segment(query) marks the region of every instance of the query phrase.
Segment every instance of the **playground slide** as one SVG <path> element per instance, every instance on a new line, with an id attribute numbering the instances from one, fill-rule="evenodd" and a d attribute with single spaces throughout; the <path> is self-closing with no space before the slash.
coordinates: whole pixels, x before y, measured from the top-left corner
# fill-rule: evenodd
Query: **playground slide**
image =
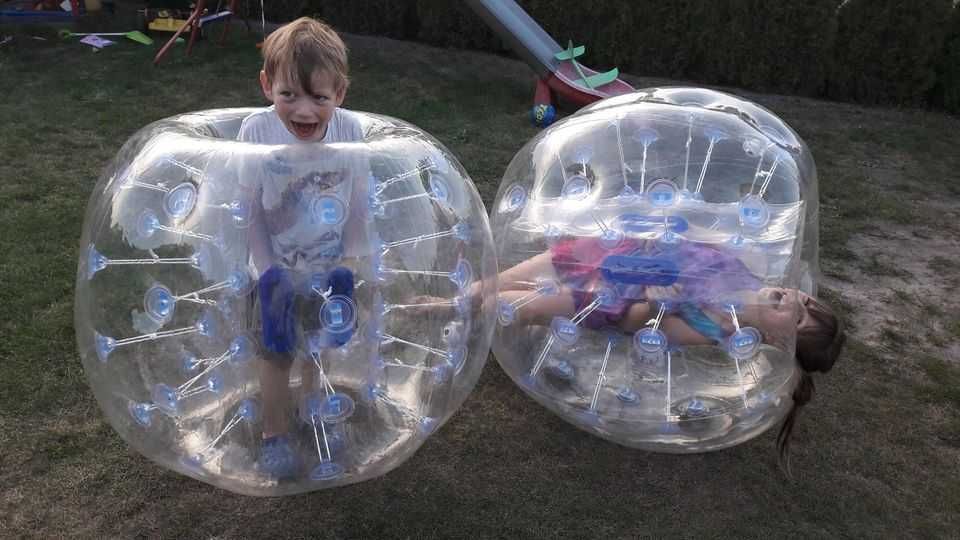
<path id="1" fill-rule="evenodd" d="M 574 47 L 571 42 L 566 49 L 561 46 L 513 0 L 469 0 L 467 4 L 539 75 L 534 110 L 534 121 L 539 125 L 549 124 L 556 112 L 544 115 L 546 108 L 551 108 L 551 92 L 579 107 L 607 97 L 624 94 L 635 90 L 632 86 L 618 78 L 619 73 L 616 68 L 607 72 L 599 73 L 577 63 L 576 58 L 584 53 L 584 47 Z"/>

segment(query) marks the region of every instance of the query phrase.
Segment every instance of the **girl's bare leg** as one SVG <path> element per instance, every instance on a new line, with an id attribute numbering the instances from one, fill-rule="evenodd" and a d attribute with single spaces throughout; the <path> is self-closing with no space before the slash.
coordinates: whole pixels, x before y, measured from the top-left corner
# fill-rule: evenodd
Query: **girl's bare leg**
<path id="1" fill-rule="evenodd" d="M 518 310 L 514 325 L 549 325 L 554 317 L 570 317 L 574 315 L 576 306 L 570 290 L 566 288 L 561 288 L 560 293 L 553 296 L 540 296 L 525 304 Z M 498 300 L 512 303 L 529 296 L 529 289 L 523 290 L 510 290 L 500 293 Z"/>
<path id="2" fill-rule="evenodd" d="M 500 292 L 519 290 L 525 290 L 529 291 L 531 287 L 530 283 L 539 278 L 546 277 L 556 279 L 556 273 L 552 261 L 552 254 L 548 252 L 543 252 L 508 269 L 498 275 L 498 287 Z M 481 294 L 483 283 L 475 280 L 467 289 L 467 297 L 474 301 Z"/>

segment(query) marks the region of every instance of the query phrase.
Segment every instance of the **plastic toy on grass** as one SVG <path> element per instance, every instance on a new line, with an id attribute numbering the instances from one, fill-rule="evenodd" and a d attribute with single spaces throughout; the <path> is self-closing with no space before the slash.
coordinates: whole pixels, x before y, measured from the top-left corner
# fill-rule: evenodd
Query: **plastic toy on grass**
<path id="1" fill-rule="evenodd" d="M 140 31 L 118 32 L 107 32 L 85 33 L 74 33 L 64 29 L 59 32 L 59 37 L 66 39 L 73 37 L 94 36 L 100 37 L 105 36 L 122 36 L 133 41 L 146 45 L 150 45 L 153 44 L 153 39 Z"/>
<path id="2" fill-rule="evenodd" d="M 161 465 L 232 491 L 258 495 L 282 495 L 347 484 L 383 474 L 407 459 L 461 404 L 477 380 L 488 353 L 495 319 L 493 246 L 485 209 L 468 175 L 450 153 L 427 134 L 399 120 L 359 113 L 366 137 L 362 142 L 285 146 L 253 145 L 233 141 L 242 119 L 253 110 L 233 109 L 186 114 L 146 126 L 125 144 L 94 190 L 83 227 L 75 302 L 77 340 L 87 377 L 111 425 L 136 449 Z M 258 226 L 287 233 L 269 271 L 252 265 L 248 238 Z M 291 362 L 281 399 L 269 393 L 263 370 L 281 340 Z M 288 317 L 267 324 L 262 309 L 264 282 L 289 290 Z M 266 420 L 281 417 L 290 431 L 263 444 Z M 266 192 L 260 213 L 249 194 Z"/>
<path id="3" fill-rule="evenodd" d="M 501 366 L 533 398 L 577 426 L 618 443 L 651 450 L 680 453 L 710 451 L 738 444 L 763 432 L 786 415 L 798 374 L 794 351 L 800 306 L 797 290 L 813 293 L 817 271 L 817 191 L 815 166 L 806 147 L 790 128 L 766 109 L 731 95 L 695 88 L 659 88 L 601 100 L 542 132 L 516 155 L 507 170 L 492 210 L 500 273 L 494 351 Z"/>

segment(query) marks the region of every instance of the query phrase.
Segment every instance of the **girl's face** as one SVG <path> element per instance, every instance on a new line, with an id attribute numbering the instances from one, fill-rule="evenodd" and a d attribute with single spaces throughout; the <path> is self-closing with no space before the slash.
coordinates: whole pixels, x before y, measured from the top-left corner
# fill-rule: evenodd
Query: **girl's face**
<path id="1" fill-rule="evenodd" d="M 781 288 L 766 288 L 760 290 L 756 306 L 757 311 L 755 321 L 760 330 L 771 340 L 782 343 L 787 341 L 799 331 L 808 327 L 816 325 L 816 320 L 809 315 L 807 306 L 812 298 L 808 295 L 795 289 Z"/>
<path id="2" fill-rule="evenodd" d="M 265 72 L 261 71 L 260 80 L 264 95 L 274 103 L 276 112 L 288 131 L 301 141 L 310 142 L 319 142 L 324 138 L 329 123 L 337 107 L 341 105 L 345 96 L 345 87 L 338 91 L 335 78 L 324 71 L 314 71 L 309 86 L 313 92 L 309 94 L 298 84 L 294 84 L 279 77 L 273 81 L 268 80 Z"/>

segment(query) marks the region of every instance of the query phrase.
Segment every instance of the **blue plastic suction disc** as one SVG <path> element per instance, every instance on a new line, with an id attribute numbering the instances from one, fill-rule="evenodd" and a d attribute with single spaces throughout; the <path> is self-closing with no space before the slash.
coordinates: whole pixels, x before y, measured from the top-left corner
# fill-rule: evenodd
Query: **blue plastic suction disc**
<path id="1" fill-rule="evenodd" d="M 548 224 L 545 228 L 543 234 L 544 238 L 548 245 L 553 245 L 557 242 L 562 239 L 563 235 L 563 229 L 553 224 Z"/>
<path id="2" fill-rule="evenodd" d="M 601 234 L 599 238 L 599 242 L 602 247 L 609 250 L 614 249 L 620 245 L 624 238 L 623 232 L 612 228 L 606 228 Z"/>
<path id="3" fill-rule="evenodd" d="M 104 363 L 106 362 L 110 354 L 115 348 L 115 340 L 110 337 L 95 333 L 95 338 L 94 338 L 97 355 L 100 361 Z"/>
<path id="4" fill-rule="evenodd" d="M 196 474 L 204 474 L 203 465 L 207 458 L 204 454 L 198 452 L 185 455 L 180 458 L 180 463 Z"/>
<path id="5" fill-rule="evenodd" d="M 659 208 L 666 208 L 674 205 L 678 197 L 678 190 L 676 186 L 672 181 L 665 179 L 658 179 L 651 183 L 647 188 L 647 198 L 652 207 Z"/>
<path id="6" fill-rule="evenodd" d="M 689 418 L 701 418 L 707 416 L 710 411 L 706 403 L 697 397 L 693 397 L 688 401 L 680 406 L 680 412 L 682 417 Z"/>
<path id="7" fill-rule="evenodd" d="M 90 244 L 87 249 L 86 266 L 86 270 L 87 280 L 92 279 L 95 274 L 106 267 L 109 260 L 97 251 L 93 244 Z"/>
<path id="8" fill-rule="evenodd" d="M 206 337 L 212 337 L 217 330 L 216 317 L 210 309 L 204 311 L 200 318 L 195 325 L 200 334 Z"/>
<path id="9" fill-rule="evenodd" d="M 603 287 L 594 293 L 600 306 L 607 307 L 615 306 L 619 300 L 619 295 L 614 287 Z"/>
<path id="10" fill-rule="evenodd" d="M 456 296 L 452 299 L 453 305 L 459 317 L 465 319 L 470 317 L 472 309 L 470 298 L 464 294 L 461 294 Z"/>
<path id="11" fill-rule="evenodd" d="M 217 373 L 213 373 L 209 375 L 209 376 L 205 385 L 206 387 L 211 393 L 218 394 L 222 392 L 224 387 L 224 381 L 222 375 Z"/>
<path id="12" fill-rule="evenodd" d="M 713 126 L 706 126 L 703 131 L 704 135 L 714 144 L 723 140 L 727 139 L 729 136 L 725 131 Z"/>
<path id="13" fill-rule="evenodd" d="M 449 366 L 452 368 L 455 375 L 459 374 L 461 372 L 465 365 L 467 357 L 467 347 L 459 346 L 448 351 L 446 359 Z"/>
<path id="14" fill-rule="evenodd" d="M 695 192 L 688 189 L 681 189 L 678 195 L 680 200 L 688 202 L 704 202 L 704 198 L 700 192 Z"/>
<path id="15" fill-rule="evenodd" d="M 242 200 L 236 200 L 229 203 L 228 208 L 229 212 L 234 224 L 238 228 L 246 228 L 250 223 L 251 213 L 252 211 L 249 203 Z"/>
<path id="16" fill-rule="evenodd" d="M 191 257 L 191 262 L 192 266 L 200 271 L 202 275 L 209 276 L 212 271 L 212 258 L 213 260 L 212 248 L 209 244 L 205 243 L 200 245 Z"/>
<path id="17" fill-rule="evenodd" d="M 253 357 L 256 347 L 253 340 L 248 335 L 241 335 L 234 338 L 231 342 L 229 349 L 230 361 L 235 364 L 239 364 L 247 361 Z"/>
<path id="18" fill-rule="evenodd" d="M 334 295 L 327 299 L 320 311 L 320 321 L 326 331 L 330 333 L 337 334 L 343 333 L 352 330 L 356 323 L 357 317 L 356 308 L 353 300 L 346 296 L 340 295 Z"/>
<path id="19" fill-rule="evenodd" d="M 313 200 L 311 207 L 311 213 L 315 224 L 327 226 L 334 226 L 342 224 L 345 220 L 347 214 L 346 207 L 342 201 L 337 197 L 329 195 L 325 195 Z"/>
<path id="20" fill-rule="evenodd" d="M 190 214 L 194 209 L 197 199 L 197 189 L 191 182 L 185 182 L 176 186 L 165 194 L 163 201 L 163 208 L 166 214 L 171 218 L 175 220 L 181 220 Z"/>
<path id="21" fill-rule="evenodd" d="M 599 412 L 595 410 L 588 409 L 586 410 L 576 411 L 574 414 L 577 419 L 584 423 L 588 425 L 594 426 L 598 425 L 602 423 L 602 419 L 599 414 Z"/>
<path id="22" fill-rule="evenodd" d="M 377 401 L 384 394 L 385 390 L 382 385 L 375 383 L 368 383 L 362 388 L 361 397 L 362 400 L 368 403 L 372 403 Z"/>
<path id="23" fill-rule="evenodd" d="M 580 335 L 579 326 L 570 319 L 562 317 L 554 317 L 551 323 L 551 334 L 558 343 L 565 346 L 573 346 L 578 340 Z"/>
<path id="24" fill-rule="evenodd" d="M 160 226 L 159 220 L 155 213 L 151 210 L 147 209 L 142 212 L 139 217 L 136 224 L 136 233 L 140 238 L 145 239 L 151 238 Z"/>
<path id="25" fill-rule="evenodd" d="M 554 359 L 554 362 L 549 363 L 546 368 L 548 373 L 555 378 L 563 380 L 572 380 L 575 374 L 574 369 L 570 362 L 564 359 Z"/>
<path id="26" fill-rule="evenodd" d="M 670 230 L 664 230 L 661 235 L 657 239 L 658 245 L 661 247 L 668 248 L 677 245 L 680 239 L 679 235 Z"/>
<path id="27" fill-rule="evenodd" d="M 589 197 L 592 188 L 590 180 L 585 176 L 577 174 L 570 177 L 563 186 L 561 193 L 561 197 L 566 201 L 581 201 Z"/>
<path id="28" fill-rule="evenodd" d="M 430 368 L 430 372 L 433 376 L 434 384 L 442 384 L 449 381 L 454 371 L 453 367 L 448 362 L 445 362 L 435 365 Z"/>
<path id="29" fill-rule="evenodd" d="M 760 347 L 762 342 L 762 338 L 760 333 L 757 329 L 750 327 L 743 327 L 738 331 L 731 335 L 727 340 L 727 351 L 733 357 L 739 360 L 745 360 L 755 356 Z"/>
<path id="30" fill-rule="evenodd" d="M 431 175 L 429 180 L 430 194 L 431 199 L 443 205 L 447 205 L 449 203 L 450 195 L 450 189 L 446 182 L 437 175 Z"/>
<path id="31" fill-rule="evenodd" d="M 554 296 L 560 293 L 560 284 L 556 279 L 550 278 L 537 278 L 536 283 L 536 290 L 543 296 Z"/>
<path id="32" fill-rule="evenodd" d="M 516 320 L 517 309 L 513 304 L 504 300 L 499 300 L 497 309 L 498 317 L 498 321 L 501 326 L 509 326 Z"/>
<path id="33" fill-rule="evenodd" d="M 355 409 L 355 401 L 347 395 L 343 393 L 337 392 L 326 397 L 321 401 L 320 408 L 320 416 L 323 421 L 329 423 L 339 423 L 344 421 L 354 413 Z"/>
<path id="34" fill-rule="evenodd" d="M 310 471 L 310 479 L 314 481 L 331 481 L 340 478 L 344 473 L 344 468 L 340 465 L 331 461 L 321 461 Z"/>
<path id="35" fill-rule="evenodd" d="M 152 398 L 157 407 L 166 413 L 172 416 L 176 416 L 178 412 L 179 396 L 176 389 L 163 383 L 159 383 L 154 386 L 152 392 Z"/>
<path id="36" fill-rule="evenodd" d="M 185 351 L 181 359 L 181 370 L 184 375 L 188 377 L 192 376 L 196 374 L 201 364 L 195 355 L 189 351 Z"/>
<path id="37" fill-rule="evenodd" d="M 236 270 L 231 272 L 227 280 L 230 293 L 234 296 L 243 296 L 249 293 L 253 287 L 253 282 L 247 272 L 243 270 Z"/>
<path id="38" fill-rule="evenodd" d="M 668 341 L 666 336 L 661 330 L 652 328 L 643 328 L 634 334 L 633 342 L 635 347 L 643 353 L 654 354 L 665 352 L 668 347 Z"/>
<path id="39" fill-rule="evenodd" d="M 616 197 L 620 202 L 628 204 L 634 202 L 639 196 L 637 192 L 632 187 L 628 185 L 624 185 Z"/>
<path id="40" fill-rule="evenodd" d="M 242 419 L 248 423 L 253 423 L 257 421 L 259 417 L 259 407 L 257 402 L 252 399 L 245 399 L 238 405 L 237 415 Z"/>
<path id="41" fill-rule="evenodd" d="M 457 287 L 461 291 L 467 288 L 473 282 L 473 270 L 468 260 L 460 258 L 453 272 L 451 272 L 450 279 Z"/>
<path id="42" fill-rule="evenodd" d="M 758 157 L 762 155 L 767 146 L 761 139 L 755 138 L 745 138 L 742 144 L 742 148 L 745 154 L 751 157 Z"/>
<path id="43" fill-rule="evenodd" d="M 468 222 L 462 221 L 456 224 L 453 228 L 454 237 L 461 241 L 461 242 L 468 243 L 472 240 L 472 230 Z"/>
<path id="44" fill-rule="evenodd" d="M 421 434 L 427 436 L 433 433 L 437 428 L 438 423 L 436 419 L 432 417 L 426 416 L 422 416 L 418 421 L 418 428 Z"/>
<path id="45" fill-rule="evenodd" d="M 526 189 L 519 185 L 512 185 L 508 190 L 501 202 L 499 209 L 499 213 L 511 213 L 523 208 L 526 203 L 527 197 Z"/>
<path id="46" fill-rule="evenodd" d="M 138 425 L 145 427 L 150 427 L 152 420 L 153 405 L 149 403 L 136 402 L 132 401 L 128 403 L 128 410 L 131 416 Z"/>
<path id="47" fill-rule="evenodd" d="M 618 391 L 616 395 L 617 399 L 624 403 L 629 404 L 634 404 L 640 401 L 640 396 L 633 388 L 629 387 L 623 387 Z"/>
<path id="48" fill-rule="evenodd" d="M 740 201 L 738 208 L 738 213 L 740 222 L 742 226 L 750 228 L 762 228 L 768 224 L 770 217 L 769 207 L 762 197 L 755 195 L 748 195 Z"/>
<path id="49" fill-rule="evenodd" d="M 168 288 L 160 284 L 156 284 L 149 288 L 144 297 L 144 309 L 146 314 L 152 319 L 158 323 L 164 324 L 172 318 L 176 303 L 174 296 Z"/>
<path id="50" fill-rule="evenodd" d="M 325 396 L 317 392 L 313 392 L 304 396 L 301 401 L 299 408 L 299 415 L 301 420 L 308 425 L 312 425 L 322 421 L 322 411 L 325 399 Z"/>
<path id="51" fill-rule="evenodd" d="M 656 130 L 649 128 L 638 128 L 631 135 L 632 139 L 644 146 L 649 146 L 659 139 L 660 135 Z"/>
<path id="52" fill-rule="evenodd" d="M 370 215 L 376 218 L 383 219 L 387 217 L 387 206 L 382 201 L 379 196 L 374 194 L 368 197 L 368 205 L 369 215 Z"/>
<path id="53" fill-rule="evenodd" d="M 742 234 L 736 234 L 731 237 L 727 243 L 731 248 L 736 249 L 742 249 L 747 245 L 748 241 Z"/>

